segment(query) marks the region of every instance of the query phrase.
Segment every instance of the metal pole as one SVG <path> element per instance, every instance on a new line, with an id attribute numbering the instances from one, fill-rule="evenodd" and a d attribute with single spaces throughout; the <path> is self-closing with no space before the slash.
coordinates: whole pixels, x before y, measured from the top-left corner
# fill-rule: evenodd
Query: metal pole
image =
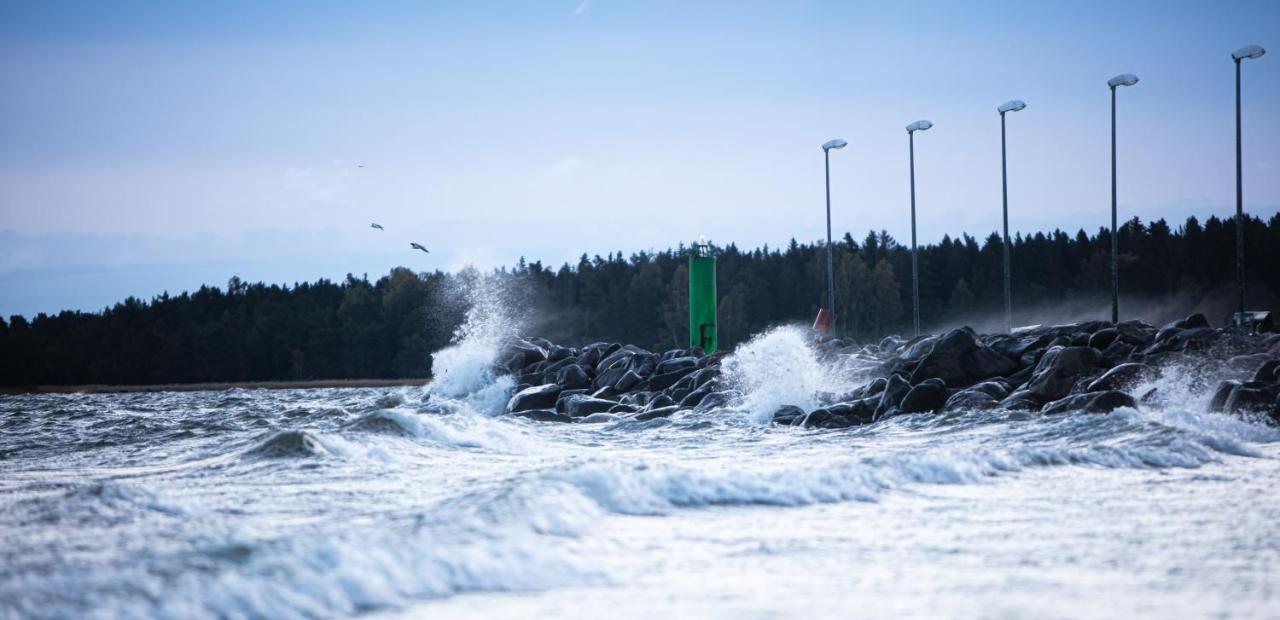
<path id="1" fill-rule="evenodd" d="M 910 190 L 911 204 L 912 265 L 912 284 L 914 327 L 916 336 L 920 335 L 920 317 L 919 286 L 916 225 L 916 207 L 914 173 L 914 132 L 909 131 Z"/>
<path id="2" fill-rule="evenodd" d="M 1008 229 L 1007 172 L 1005 113 L 1000 113 L 1001 123 L 1002 184 L 1004 245 L 1003 249 L 1004 267 L 1004 284 L 1006 331 L 1012 332 L 1010 249 L 1010 241 Z"/>
<path id="3" fill-rule="evenodd" d="M 827 242 L 826 246 L 827 258 L 828 301 L 830 314 L 831 333 L 834 337 L 836 321 L 834 287 L 832 247 L 831 220 L 830 181 L 829 158 L 829 150 L 824 150 L 824 159 L 826 182 L 826 194 Z"/>
<path id="4" fill-rule="evenodd" d="M 1244 239 L 1244 222 L 1242 202 L 1242 184 L 1241 89 L 1241 59 L 1236 59 L 1236 178 L 1237 203 L 1236 207 L 1236 237 L 1237 253 L 1236 257 L 1237 287 L 1239 319 L 1243 321 L 1245 309 Z"/>
<path id="5" fill-rule="evenodd" d="M 1111 320 L 1113 324 L 1118 323 L 1118 290 L 1119 286 L 1118 263 L 1117 207 L 1116 152 L 1116 87 L 1112 85 L 1111 90 L 1111 258 L 1112 292 L 1112 305 Z"/>

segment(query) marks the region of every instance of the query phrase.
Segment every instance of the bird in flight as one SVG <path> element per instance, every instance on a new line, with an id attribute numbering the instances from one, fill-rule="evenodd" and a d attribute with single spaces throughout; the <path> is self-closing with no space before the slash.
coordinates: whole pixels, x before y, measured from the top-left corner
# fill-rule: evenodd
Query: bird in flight
<path id="1" fill-rule="evenodd" d="M 379 230 L 385 230 L 382 225 L 378 224 L 376 222 L 371 224 L 371 228 Z"/>
<path id="2" fill-rule="evenodd" d="M 415 242 L 411 242 L 411 248 L 414 249 L 423 251 L 425 253 L 430 253 L 428 249 L 419 244 Z"/>

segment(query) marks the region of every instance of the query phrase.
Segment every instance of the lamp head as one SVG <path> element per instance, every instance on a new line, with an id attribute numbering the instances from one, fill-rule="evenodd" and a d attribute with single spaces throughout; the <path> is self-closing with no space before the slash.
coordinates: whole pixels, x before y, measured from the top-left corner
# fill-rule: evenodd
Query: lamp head
<path id="1" fill-rule="evenodd" d="M 1011 100 L 1001 104 L 998 108 L 998 112 L 1002 115 L 1008 112 L 1014 112 L 1023 110 L 1027 105 L 1021 100 Z"/>
<path id="2" fill-rule="evenodd" d="M 1131 86 L 1139 82 L 1139 78 L 1135 75 L 1131 74 L 1121 74 L 1110 79 L 1107 83 L 1110 88 L 1114 89 L 1119 86 Z"/>
<path id="3" fill-rule="evenodd" d="M 1255 59 L 1265 55 L 1265 50 L 1261 46 L 1255 45 L 1248 45 L 1237 50 L 1232 53 L 1233 59 L 1238 62 L 1244 59 Z"/>
<path id="4" fill-rule="evenodd" d="M 922 131 L 930 129 L 933 125 L 930 121 L 921 119 L 910 124 L 905 129 L 910 133 L 917 131 Z"/>
<path id="5" fill-rule="evenodd" d="M 830 140 L 822 145 L 822 149 L 825 151 L 844 148 L 848 143 L 844 140 L 839 138 Z"/>

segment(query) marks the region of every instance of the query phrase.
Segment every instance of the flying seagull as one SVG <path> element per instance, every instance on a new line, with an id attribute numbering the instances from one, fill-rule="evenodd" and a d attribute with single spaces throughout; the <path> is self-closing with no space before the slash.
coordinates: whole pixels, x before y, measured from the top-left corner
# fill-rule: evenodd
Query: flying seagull
<path id="1" fill-rule="evenodd" d="M 378 224 L 376 222 L 371 224 L 371 228 L 379 230 L 385 230 L 382 225 Z"/>
<path id="2" fill-rule="evenodd" d="M 411 242 L 411 248 L 414 249 L 423 251 L 425 253 L 429 253 L 429 250 L 419 244 L 415 242 Z"/>

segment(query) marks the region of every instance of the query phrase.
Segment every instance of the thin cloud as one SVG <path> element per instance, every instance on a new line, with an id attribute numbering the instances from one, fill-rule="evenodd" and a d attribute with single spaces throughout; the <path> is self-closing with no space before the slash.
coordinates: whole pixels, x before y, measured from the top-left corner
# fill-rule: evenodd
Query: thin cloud
<path id="1" fill-rule="evenodd" d="M 574 9 L 573 13 L 574 17 L 579 16 L 586 14 L 590 7 L 589 0 L 584 0 Z"/>

